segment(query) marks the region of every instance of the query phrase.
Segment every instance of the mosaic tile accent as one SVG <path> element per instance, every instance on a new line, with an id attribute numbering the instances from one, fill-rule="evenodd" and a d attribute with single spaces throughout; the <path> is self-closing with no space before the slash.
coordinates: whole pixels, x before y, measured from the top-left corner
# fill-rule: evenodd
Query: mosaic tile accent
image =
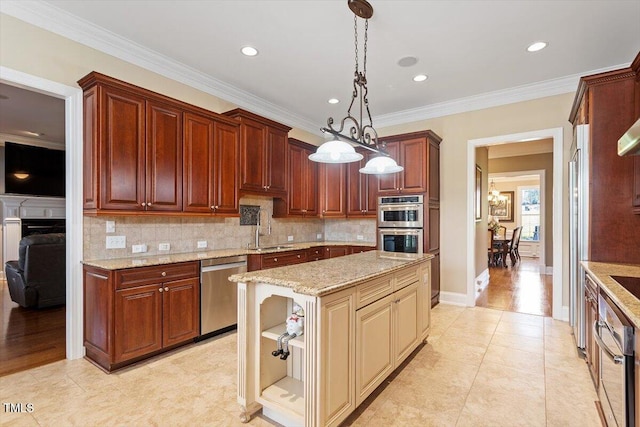
<path id="1" fill-rule="evenodd" d="M 240 225 L 257 225 L 257 221 L 260 210 L 260 206 L 248 205 L 240 205 Z"/>

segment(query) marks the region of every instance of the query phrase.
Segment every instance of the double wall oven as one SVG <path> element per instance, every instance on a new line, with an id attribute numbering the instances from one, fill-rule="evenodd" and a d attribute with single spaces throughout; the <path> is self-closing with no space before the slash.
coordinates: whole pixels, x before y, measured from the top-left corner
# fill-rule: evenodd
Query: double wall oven
<path id="1" fill-rule="evenodd" d="M 378 202 L 378 216 L 377 220 L 378 228 L 378 246 L 379 250 L 390 252 L 415 253 L 423 253 L 424 206 L 422 195 L 406 195 L 404 196 L 387 196 L 379 197 Z"/>

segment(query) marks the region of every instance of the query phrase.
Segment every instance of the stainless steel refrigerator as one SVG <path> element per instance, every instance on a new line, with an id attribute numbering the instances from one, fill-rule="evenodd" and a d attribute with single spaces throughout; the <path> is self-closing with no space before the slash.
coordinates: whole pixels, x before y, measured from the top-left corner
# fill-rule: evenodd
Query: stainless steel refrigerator
<path id="1" fill-rule="evenodd" d="M 569 194 L 570 234 L 569 245 L 570 251 L 569 268 L 570 290 L 570 323 L 573 328 L 576 345 L 580 349 L 584 351 L 587 327 L 585 313 L 585 276 L 580 261 L 587 260 L 589 247 L 588 230 L 589 200 L 589 156 L 588 125 L 578 125 L 575 129 L 571 152 L 572 156 L 569 166 Z"/>

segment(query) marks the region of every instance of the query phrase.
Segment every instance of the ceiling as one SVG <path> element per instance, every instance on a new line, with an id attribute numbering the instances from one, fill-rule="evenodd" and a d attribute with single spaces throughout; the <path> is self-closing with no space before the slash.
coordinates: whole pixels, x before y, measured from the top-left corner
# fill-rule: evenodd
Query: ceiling
<path id="1" fill-rule="evenodd" d="M 156 1 L 52 0 L 43 2 L 3 2 L 1 11 L 189 84 L 255 112 L 317 134 L 330 115 L 338 121 L 345 116 L 351 96 L 354 65 L 353 15 L 344 0 L 250 1 Z M 640 50 L 640 1 L 513 0 L 509 1 L 430 1 L 370 0 L 376 12 L 370 21 L 367 72 L 370 107 L 375 127 L 574 91 L 580 75 L 628 65 Z M 540 39 L 550 43 L 546 49 L 535 53 L 526 52 L 527 45 Z M 260 53 L 252 58 L 241 55 L 241 46 L 254 45 Z M 419 59 L 412 67 L 400 67 L 397 62 L 408 55 Z M 429 75 L 425 82 L 416 83 L 411 78 L 420 72 Z M 328 105 L 328 98 L 339 98 L 340 104 Z"/>

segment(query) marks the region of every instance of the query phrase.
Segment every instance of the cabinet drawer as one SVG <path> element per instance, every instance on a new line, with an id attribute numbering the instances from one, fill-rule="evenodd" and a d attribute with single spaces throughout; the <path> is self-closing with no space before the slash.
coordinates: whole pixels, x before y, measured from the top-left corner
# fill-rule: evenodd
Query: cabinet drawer
<path id="1" fill-rule="evenodd" d="M 307 251 L 307 260 L 310 261 L 315 261 L 320 260 L 325 258 L 325 252 L 324 247 L 312 247 L 314 248 L 309 248 Z"/>
<path id="2" fill-rule="evenodd" d="M 294 252 L 288 252 L 273 254 L 263 255 L 262 262 L 262 269 L 273 268 L 277 267 L 302 263 L 307 261 L 307 251 L 296 251 Z"/>
<path id="3" fill-rule="evenodd" d="M 182 263 L 145 267 L 134 268 L 117 271 L 115 276 L 116 282 L 116 289 L 122 289 L 149 284 L 191 278 L 199 276 L 199 269 L 198 262 L 187 262 Z"/>
<path id="4" fill-rule="evenodd" d="M 415 267 L 408 269 L 397 272 L 395 276 L 396 278 L 396 282 L 395 286 L 394 291 L 401 289 L 419 280 L 419 269 Z"/>
<path id="5" fill-rule="evenodd" d="M 363 285 L 358 286 L 356 292 L 356 309 L 359 309 L 390 294 L 393 290 L 392 281 L 392 276 L 387 275 Z"/>

